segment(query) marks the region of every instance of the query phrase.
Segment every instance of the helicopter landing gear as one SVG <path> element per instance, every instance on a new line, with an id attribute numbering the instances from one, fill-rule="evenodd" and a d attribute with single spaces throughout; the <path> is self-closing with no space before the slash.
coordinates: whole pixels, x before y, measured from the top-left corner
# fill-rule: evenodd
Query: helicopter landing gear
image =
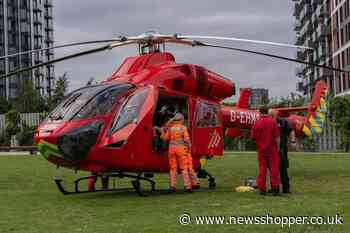
<path id="1" fill-rule="evenodd" d="M 146 195 L 143 191 L 142 193 L 141 184 L 141 180 L 149 182 L 151 186 L 151 192 L 155 191 L 155 182 L 147 177 L 145 174 L 145 176 L 141 176 L 141 174 L 137 176 L 136 179 L 131 181 L 133 187 L 136 193 L 140 196 L 146 196 Z"/>
<path id="2" fill-rule="evenodd" d="M 215 179 L 210 173 L 203 169 L 199 169 L 197 173 L 198 178 L 204 178 L 202 179 L 208 178 L 208 185 L 209 189 L 214 189 L 216 188 L 216 184 Z"/>
<path id="3" fill-rule="evenodd" d="M 134 190 L 138 195 L 142 196 L 146 196 L 146 194 L 142 191 L 141 186 L 141 181 L 145 181 L 150 183 L 151 188 L 151 192 L 155 191 L 155 182 L 149 178 L 149 175 L 143 175 L 142 173 L 135 175 L 131 174 L 117 173 L 109 173 L 108 175 L 102 174 L 104 175 L 94 175 L 83 177 L 80 178 L 74 181 L 74 191 L 69 191 L 64 188 L 63 183 L 62 185 L 63 180 L 59 178 L 54 178 L 56 185 L 61 193 L 65 195 L 75 194 L 90 193 L 98 192 L 123 191 L 129 191 Z M 79 185 L 81 181 L 85 181 L 91 179 L 98 179 L 99 177 L 102 178 L 121 178 L 119 179 L 126 178 L 130 178 L 134 179 L 131 182 L 133 189 L 129 188 L 107 188 L 88 190 L 82 190 Z"/>

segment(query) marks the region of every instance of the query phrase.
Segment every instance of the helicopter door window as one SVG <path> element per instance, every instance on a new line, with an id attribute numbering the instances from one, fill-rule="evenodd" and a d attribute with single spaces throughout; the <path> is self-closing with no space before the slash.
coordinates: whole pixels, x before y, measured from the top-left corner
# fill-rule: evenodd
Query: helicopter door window
<path id="1" fill-rule="evenodd" d="M 111 130 L 113 132 L 115 132 L 129 124 L 136 121 L 139 115 L 142 106 L 144 102 L 148 92 L 148 89 L 144 89 L 142 90 L 137 92 L 131 96 L 126 100 L 114 121 Z"/>
<path id="2" fill-rule="evenodd" d="M 220 110 L 219 106 L 217 105 L 207 103 L 203 102 L 200 102 L 198 107 L 196 121 L 196 126 L 199 127 L 213 127 L 220 126 L 219 114 Z"/>

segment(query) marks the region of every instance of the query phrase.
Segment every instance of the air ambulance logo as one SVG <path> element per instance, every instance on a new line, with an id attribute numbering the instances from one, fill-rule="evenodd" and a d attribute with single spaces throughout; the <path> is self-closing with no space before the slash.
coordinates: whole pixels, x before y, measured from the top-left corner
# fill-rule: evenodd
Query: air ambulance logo
<path id="1" fill-rule="evenodd" d="M 208 146 L 208 149 L 212 149 L 216 148 L 220 145 L 221 139 L 221 137 L 217 130 L 216 130 L 211 134 L 211 138 Z"/>

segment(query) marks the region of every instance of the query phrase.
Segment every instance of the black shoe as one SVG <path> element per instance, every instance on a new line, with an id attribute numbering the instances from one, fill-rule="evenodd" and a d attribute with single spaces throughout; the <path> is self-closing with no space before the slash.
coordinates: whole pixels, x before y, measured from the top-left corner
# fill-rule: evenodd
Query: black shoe
<path id="1" fill-rule="evenodd" d="M 170 187 L 169 189 L 169 193 L 177 193 L 178 191 L 179 190 L 175 187 Z"/>
<path id="2" fill-rule="evenodd" d="M 287 194 L 291 194 L 291 193 L 290 189 L 286 189 L 282 191 L 284 192 L 282 193 Z"/>
<path id="3" fill-rule="evenodd" d="M 260 196 L 261 195 L 265 195 L 264 196 L 266 195 L 266 191 L 259 191 Z"/>
<path id="4" fill-rule="evenodd" d="M 190 188 L 186 189 L 183 191 L 186 193 L 192 193 L 192 189 Z"/>
<path id="5" fill-rule="evenodd" d="M 275 196 L 280 196 L 281 195 L 279 189 L 273 189 L 272 195 Z"/>
<path id="6" fill-rule="evenodd" d="M 196 190 L 200 189 L 200 185 L 199 184 L 197 185 L 192 186 L 192 190 Z"/>

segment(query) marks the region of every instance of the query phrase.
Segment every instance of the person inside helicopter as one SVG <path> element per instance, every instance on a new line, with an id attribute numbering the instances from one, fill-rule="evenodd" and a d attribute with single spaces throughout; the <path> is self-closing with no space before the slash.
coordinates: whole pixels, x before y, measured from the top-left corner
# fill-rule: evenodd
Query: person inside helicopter
<path id="1" fill-rule="evenodd" d="M 160 128 L 164 126 L 169 120 L 173 118 L 176 114 L 181 112 L 184 116 L 185 120 L 185 125 L 187 125 L 188 120 L 187 99 L 179 97 L 160 94 L 158 100 L 156 110 L 154 114 L 153 125 L 153 150 L 158 152 L 162 155 L 165 155 L 167 152 L 167 142 L 161 139 Z"/>

